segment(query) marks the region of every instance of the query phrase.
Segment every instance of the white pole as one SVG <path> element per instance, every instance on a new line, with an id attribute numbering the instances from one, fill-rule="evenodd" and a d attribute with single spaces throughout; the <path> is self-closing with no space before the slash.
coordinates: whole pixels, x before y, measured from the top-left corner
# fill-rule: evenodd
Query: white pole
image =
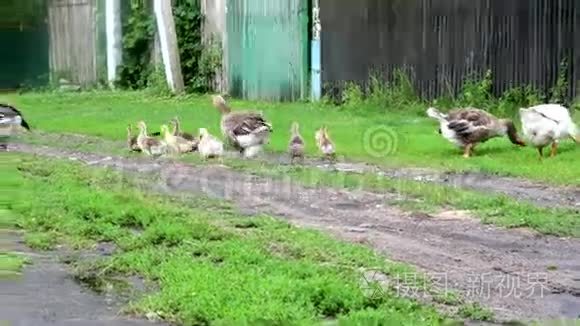
<path id="1" fill-rule="evenodd" d="M 117 77 L 117 69 L 122 63 L 122 34 L 121 11 L 121 4 L 120 0 L 106 0 L 106 8 L 105 12 L 106 16 L 106 30 L 107 52 L 107 75 L 110 86 L 113 87 L 113 83 Z"/>
<path id="2" fill-rule="evenodd" d="M 184 89 L 184 85 L 177 43 L 177 39 L 171 5 L 171 1 L 167 0 L 154 0 L 154 8 L 157 24 L 163 62 L 168 85 L 173 92 L 181 93 Z"/>

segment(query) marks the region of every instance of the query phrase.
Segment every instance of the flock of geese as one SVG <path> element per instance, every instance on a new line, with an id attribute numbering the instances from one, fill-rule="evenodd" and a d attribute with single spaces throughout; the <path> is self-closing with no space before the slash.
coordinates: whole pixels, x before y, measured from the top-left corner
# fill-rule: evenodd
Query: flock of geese
<path id="1" fill-rule="evenodd" d="M 513 122 L 508 119 L 500 119 L 488 112 L 472 107 L 456 109 L 443 113 L 431 106 L 426 112 L 428 116 L 438 121 L 440 125 L 439 132 L 443 137 L 463 150 L 463 157 L 471 157 L 476 146 L 492 138 L 507 136 L 511 142 L 520 146 L 526 146 L 526 142 L 521 139 Z M 161 125 L 161 132 L 149 134 L 145 121 L 138 122 L 139 134 L 133 137 L 130 125 L 127 130 L 127 140 L 130 150 L 142 152 L 150 156 L 173 155 L 196 151 L 204 158 L 221 158 L 224 152 L 224 143 L 218 138 L 210 134 L 206 128 L 200 128 L 198 137 L 181 130 L 179 121 L 177 117 L 171 121 L 172 130 L 166 125 Z M 580 131 L 577 125 L 573 122 L 569 109 L 559 104 L 542 104 L 519 110 L 523 133 L 529 144 L 538 150 L 539 158 L 543 158 L 543 149 L 551 144 L 551 157 L 555 156 L 560 141 L 569 138 L 573 139 L 576 143 L 580 143 Z M 251 111 L 233 111 L 221 95 L 213 95 L 212 102 L 221 114 L 220 128 L 227 144 L 237 150 L 242 156 L 247 158 L 255 156 L 269 140 L 270 135 L 273 131 L 272 125 L 268 123 L 261 112 Z M 30 128 L 20 112 L 13 106 L 0 103 L 0 149 L 6 150 L 6 130 L 13 131 L 15 127 Z M 304 160 L 305 142 L 300 133 L 298 122 L 292 122 L 288 151 L 292 164 L 297 159 Z M 335 160 L 335 146 L 328 133 L 328 129 L 324 126 L 315 132 L 315 144 L 326 159 Z"/>
<path id="2" fill-rule="evenodd" d="M 165 124 L 160 127 L 161 131 L 149 134 L 147 130 L 147 125 L 143 120 L 137 123 L 139 131 L 138 135 L 133 136 L 131 125 L 127 126 L 127 144 L 130 150 L 144 153 L 149 156 L 177 155 L 190 152 L 198 152 L 203 159 L 217 158 L 221 159 L 224 153 L 224 143 L 218 138 L 214 136 L 205 128 L 200 128 L 197 136 L 181 131 L 178 116 L 170 121 L 171 129 Z M 212 104 L 221 114 L 220 128 L 227 145 L 233 148 L 246 158 L 255 157 L 269 141 L 270 135 L 273 131 L 272 125 L 266 120 L 261 112 L 247 110 L 234 112 L 221 95 L 213 95 Z M 299 126 L 297 122 L 292 122 L 291 135 L 288 147 L 288 151 L 292 164 L 298 159 L 303 162 L 305 153 L 305 142 L 299 131 Z M 315 134 L 315 141 L 322 154 L 328 159 L 333 160 L 335 156 L 335 147 L 328 133 L 327 127 L 323 126 Z"/>
<path id="3" fill-rule="evenodd" d="M 445 114 L 430 106 L 427 110 L 428 116 L 440 122 L 439 132 L 443 137 L 463 150 L 463 156 L 467 158 L 471 156 L 476 145 L 492 138 L 507 136 L 512 143 L 521 146 L 526 146 L 525 142 L 519 137 L 513 121 L 506 119 L 500 119 L 485 111 L 475 108 L 465 108 L 452 110 Z M 528 141 L 530 145 L 538 150 L 540 160 L 543 160 L 543 149 L 551 143 L 551 157 L 556 155 L 559 142 L 564 139 L 570 138 L 580 144 L 580 130 L 573 121 L 569 109 L 559 104 L 541 104 L 535 106 L 520 109 L 519 113 L 524 136 Z"/>

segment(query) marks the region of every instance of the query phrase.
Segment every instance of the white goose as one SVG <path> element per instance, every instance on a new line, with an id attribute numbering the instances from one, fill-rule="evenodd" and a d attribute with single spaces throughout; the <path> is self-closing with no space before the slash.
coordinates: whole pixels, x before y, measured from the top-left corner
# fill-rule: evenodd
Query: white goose
<path id="1" fill-rule="evenodd" d="M 209 133 L 206 128 L 199 128 L 200 139 L 198 145 L 198 150 L 203 159 L 214 158 L 221 158 L 223 154 L 223 143 L 218 139 Z"/>
<path id="2" fill-rule="evenodd" d="M 520 108 L 520 118 L 524 135 L 528 140 L 531 145 L 537 148 L 541 159 L 543 156 L 543 148 L 551 143 L 551 152 L 550 156 L 555 157 L 559 141 L 563 139 L 571 138 L 580 144 L 580 132 L 577 126 L 572 119 L 569 110 L 564 106 L 557 104 L 542 104 L 526 108 Z"/>

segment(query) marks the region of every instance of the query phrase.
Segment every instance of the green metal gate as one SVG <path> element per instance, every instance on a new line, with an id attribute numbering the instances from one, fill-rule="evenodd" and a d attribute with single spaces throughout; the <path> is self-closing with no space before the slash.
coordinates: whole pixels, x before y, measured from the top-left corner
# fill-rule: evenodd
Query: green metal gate
<path id="1" fill-rule="evenodd" d="M 0 18 L 0 44 L 2 44 L 2 51 L 0 51 L 0 89 L 13 89 L 23 86 L 41 86 L 47 83 L 49 76 L 48 28 L 46 22 L 46 1 L 42 0 L 19 1 L 13 0 L 9 0 L 0 2 L 0 12 L 5 13 Z"/>
<path id="2" fill-rule="evenodd" d="M 251 99 L 274 100 L 295 100 L 305 98 L 308 93 L 308 48 L 309 44 L 308 29 L 309 12 L 308 0 L 227 0 L 227 42 L 228 76 L 231 95 Z"/>

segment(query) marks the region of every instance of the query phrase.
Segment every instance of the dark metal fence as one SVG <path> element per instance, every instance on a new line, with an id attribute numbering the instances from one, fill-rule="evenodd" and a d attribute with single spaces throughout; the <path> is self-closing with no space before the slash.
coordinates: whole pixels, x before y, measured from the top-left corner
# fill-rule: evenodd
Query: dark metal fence
<path id="1" fill-rule="evenodd" d="M 370 72 L 375 71 L 388 79 L 396 68 L 404 69 L 414 81 L 420 96 L 431 98 L 458 91 L 466 78 L 473 76 L 481 76 L 488 68 L 493 72 L 494 92 L 498 94 L 512 87 L 531 85 L 546 93 L 554 85 L 558 77 L 559 67 L 564 59 L 567 63 L 566 74 L 569 85 L 569 97 L 579 94 L 580 78 L 580 1 L 575 0 L 339 0 L 320 0 L 322 29 L 322 78 L 327 92 L 340 86 L 345 81 L 355 81 L 361 83 L 368 81 Z"/>

